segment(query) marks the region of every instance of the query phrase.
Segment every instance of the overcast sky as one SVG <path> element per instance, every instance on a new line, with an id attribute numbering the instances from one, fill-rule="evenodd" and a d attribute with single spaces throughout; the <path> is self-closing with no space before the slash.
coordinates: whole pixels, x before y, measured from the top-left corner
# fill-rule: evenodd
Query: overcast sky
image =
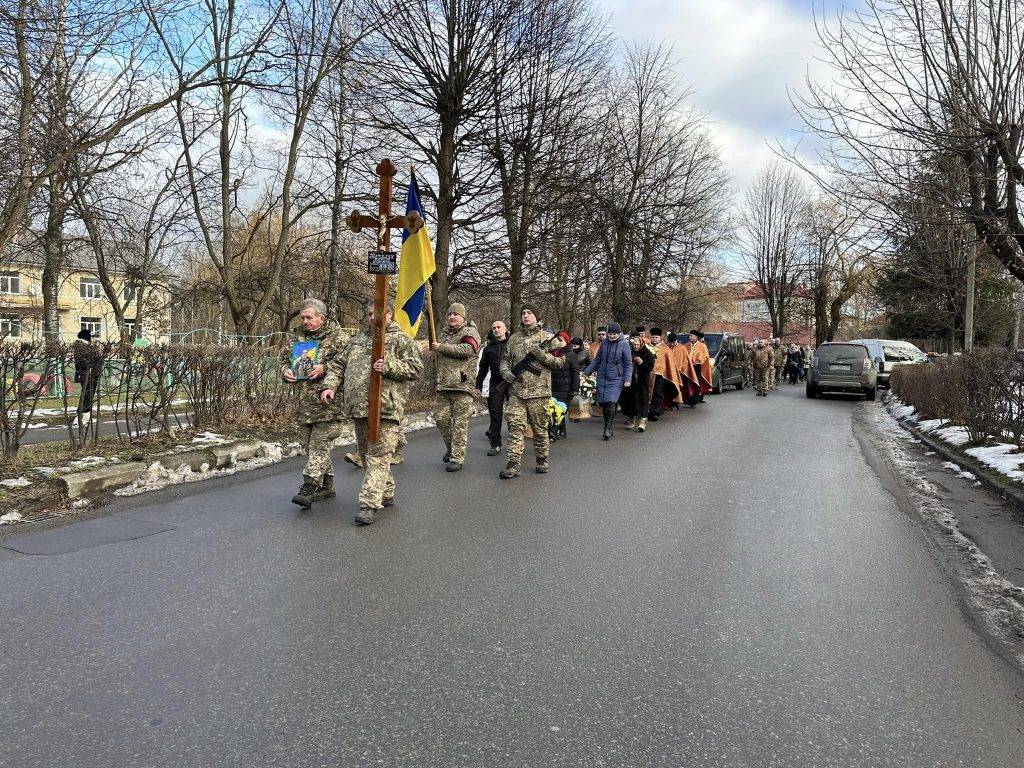
<path id="1" fill-rule="evenodd" d="M 694 89 L 693 103 L 709 117 L 737 192 L 742 192 L 759 168 L 774 156 L 769 146 L 780 141 L 792 146 L 801 139 L 801 119 L 795 114 L 786 88 L 801 88 L 808 71 L 824 73 L 816 52 L 815 12 L 821 18 L 834 19 L 838 8 L 860 6 L 860 1 L 812 0 L 596 0 L 611 16 L 612 27 L 622 39 L 632 42 L 664 42 L 671 45 L 677 61 L 680 81 Z"/>

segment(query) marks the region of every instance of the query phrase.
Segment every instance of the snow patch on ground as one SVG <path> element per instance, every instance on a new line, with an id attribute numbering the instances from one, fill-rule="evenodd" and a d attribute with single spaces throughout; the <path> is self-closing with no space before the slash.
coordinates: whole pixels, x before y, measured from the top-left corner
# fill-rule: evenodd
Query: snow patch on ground
<path id="1" fill-rule="evenodd" d="M 191 442 L 196 445 L 216 445 L 225 444 L 232 441 L 230 439 L 220 434 L 209 432 L 205 432 L 193 438 Z"/>
<path id="2" fill-rule="evenodd" d="M 1014 480 L 1024 480 L 1024 471 L 1021 470 L 1021 466 L 1024 462 L 1024 454 L 1020 453 L 1017 446 L 1010 444 L 998 444 L 991 446 L 983 446 L 964 449 L 965 453 L 975 458 L 985 465 L 1005 476 Z"/>
<path id="3" fill-rule="evenodd" d="M 23 518 L 22 514 L 16 511 L 12 511 L 0 516 L 0 525 L 15 524 L 21 522 Z"/>
<path id="4" fill-rule="evenodd" d="M 13 489 L 27 487 L 32 485 L 32 483 L 27 477 L 21 476 L 22 477 L 7 479 L 0 481 L 0 486 Z"/>
<path id="5" fill-rule="evenodd" d="M 903 404 L 897 400 L 891 410 L 892 414 L 898 419 L 917 421 L 919 420 L 916 410 L 913 406 Z"/>
<path id="6" fill-rule="evenodd" d="M 70 462 L 68 466 L 75 470 L 84 470 L 100 466 L 107 463 L 108 459 L 106 457 L 98 456 L 87 456 Z"/>
<path id="7" fill-rule="evenodd" d="M 972 473 L 963 469 L 963 468 L 953 462 L 948 461 L 941 464 L 944 468 L 965 479 L 972 481 L 976 480 L 976 476 Z"/>

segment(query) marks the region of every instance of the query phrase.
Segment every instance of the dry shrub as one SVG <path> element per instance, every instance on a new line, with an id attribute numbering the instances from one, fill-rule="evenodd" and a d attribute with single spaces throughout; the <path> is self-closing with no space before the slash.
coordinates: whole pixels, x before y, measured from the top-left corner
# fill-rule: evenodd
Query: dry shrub
<path id="1" fill-rule="evenodd" d="M 893 393 L 903 402 L 914 407 L 923 418 L 944 420 L 966 427 L 972 443 L 981 444 L 990 439 L 1012 440 L 1019 445 L 1024 434 L 1024 358 L 1019 354 L 1003 348 L 981 348 L 960 355 L 941 358 L 931 363 L 899 367 L 893 371 L 890 382 Z"/>

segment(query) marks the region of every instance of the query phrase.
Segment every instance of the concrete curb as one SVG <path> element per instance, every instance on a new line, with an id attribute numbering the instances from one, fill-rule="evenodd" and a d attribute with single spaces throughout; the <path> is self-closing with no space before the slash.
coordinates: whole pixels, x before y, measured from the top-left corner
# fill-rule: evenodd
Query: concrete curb
<path id="1" fill-rule="evenodd" d="M 145 461 L 109 464 L 93 469 L 62 475 L 59 479 L 64 486 L 68 500 L 72 501 L 130 486 L 145 475 L 155 463 L 172 472 L 185 466 L 197 473 L 209 470 L 222 470 L 237 466 L 242 462 L 272 456 L 274 452 L 282 447 L 286 449 L 279 461 L 294 455 L 278 442 L 254 440 L 246 438 L 219 444 L 153 456 Z M 433 427 L 436 423 L 429 412 L 410 413 L 403 421 L 402 430 L 407 433 Z M 348 422 L 343 425 L 342 433 L 334 442 L 335 448 L 354 444 L 354 427 Z M 476 404 L 471 415 L 475 417 L 487 412 L 486 407 Z M 246 467 L 239 466 L 239 471 L 245 471 Z"/>
<path id="2" fill-rule="evenodd" d="M 964 467 L 974 474 L 981 483 L 1007 500 L 1013 502 L 1020 510 L 1024 511 L 1024 488 L 1002 477 L 973 457 L 946 443 L 931 436 L 922 430 L 914 421 L 897 417 L 892 411 L 889 404 L 890 399 L 887 394 L 884 402 L 887 411 L 898 424 L 909 432 L 923 444 L 946 460 Z"/>

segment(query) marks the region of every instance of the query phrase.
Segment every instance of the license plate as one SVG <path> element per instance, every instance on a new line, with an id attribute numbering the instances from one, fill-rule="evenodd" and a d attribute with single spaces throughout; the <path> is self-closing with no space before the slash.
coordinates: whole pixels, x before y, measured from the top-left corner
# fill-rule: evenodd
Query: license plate
<path id="1" fill-rule="evenodd" d="M 851 365 L 837 364 L 830 364 L 830 370 L 839 371 L 851 371 Z"/>

